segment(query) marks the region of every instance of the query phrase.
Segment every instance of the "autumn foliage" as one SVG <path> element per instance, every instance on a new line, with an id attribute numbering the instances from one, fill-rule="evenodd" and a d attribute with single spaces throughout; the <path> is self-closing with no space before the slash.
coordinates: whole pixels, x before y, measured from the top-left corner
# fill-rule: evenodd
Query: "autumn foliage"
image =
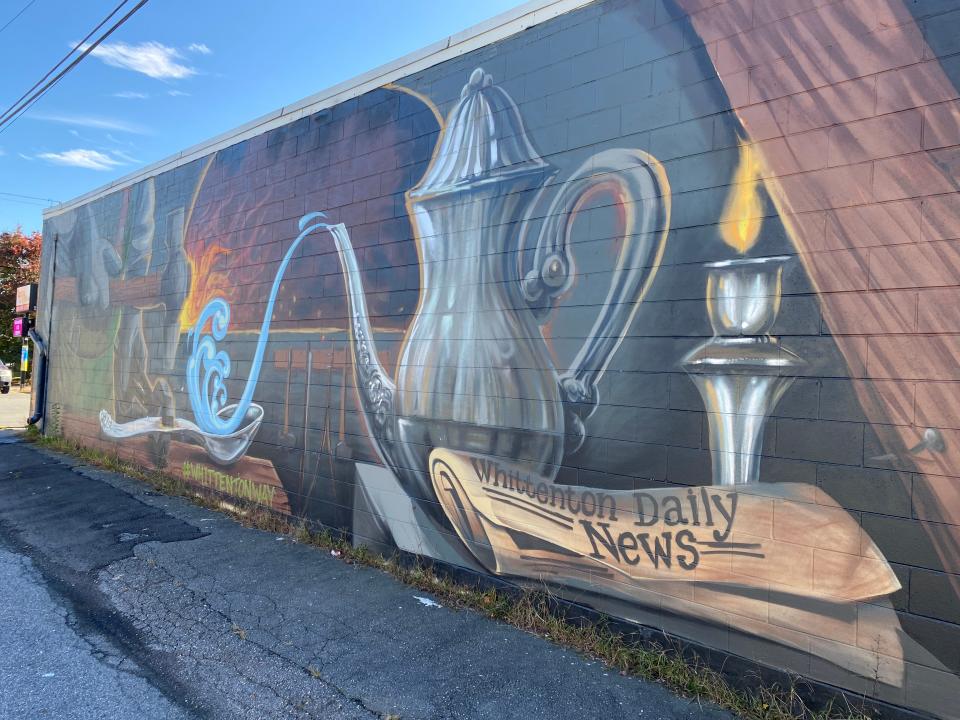
<path id="1" fill-rule="evenodd" d="M 38 281 L 40 272 L 42 235 L 37 231 L 26 235 L 19 227 L 12 231 L 0 233 L 0 359 L 9 364 L 19 358 L 21 339 L 12 337 L 12 327 L 17 287 Z"/>

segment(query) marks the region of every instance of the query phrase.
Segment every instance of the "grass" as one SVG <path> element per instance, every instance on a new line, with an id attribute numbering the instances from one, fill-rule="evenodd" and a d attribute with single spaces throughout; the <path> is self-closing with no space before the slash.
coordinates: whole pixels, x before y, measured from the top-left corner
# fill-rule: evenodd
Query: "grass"
<path id="1" fill-rule="evenodd" d="M 112 454 L 57 437 L 43 437 L 31 426 L 26 437 L 44 447 L 71 455 L 93 465 L 143 480 L 164 494 L 183 496 L 204 507 L 227 513 L 243 525 L 287 536 L 300 543 L 326 550 L 346 563 L 378 569 L 415 588 L 429 592 L 449 607 L 468 609 L 542 637 L 601 662 L 621 674 L 661 683 L 676 693 L 703 702 L 716 704 L 747 720 L 837 720 L 841 718 L 869 720 L 871 713 L 864 707 L 854 707 L 848 700 L 843 708 L 832 702 L 825 708 L 811 709 L 801 696 L 797 679 L 786 686 L 757 684 L 752 690 L 734 686 L 719 672 L 707 666 L 700 657 L 676 644 L 633 641 L 604 622 L 573 621 L 566 617 L 548 590 L 519 590 L 514 592 L 460 583 L 422 562 L 407 562 L 398 556 L 388 557 L 349 543 L 344 535 L 325 528 L 318 530 L 269 509 L 231 499 L 228 504 L 212 490 L 203 492 L 166 472 L 151 470 Z M 234 624 L 232 631 L 243 640 L 246 632 Z"/>

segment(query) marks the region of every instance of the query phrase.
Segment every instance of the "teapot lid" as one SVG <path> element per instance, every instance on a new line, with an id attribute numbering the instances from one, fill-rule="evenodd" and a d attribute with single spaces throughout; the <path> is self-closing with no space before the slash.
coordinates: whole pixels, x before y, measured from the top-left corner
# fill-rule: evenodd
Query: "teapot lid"
<path id="1" fill-rule="evenodd" d="M 422 179 L 408 194 L 413 198 L 417 198 L 459 191 L 515 175 L 542 171 L 549 166 L 539 155 L 527 137 L 518 108 L 510 96 L 501 88 L 493 84 L 491 75 L 478 67 L 472 73 L 467 84 L 462 89 L 459 101 L 449 114 L 434 155 Z"/>

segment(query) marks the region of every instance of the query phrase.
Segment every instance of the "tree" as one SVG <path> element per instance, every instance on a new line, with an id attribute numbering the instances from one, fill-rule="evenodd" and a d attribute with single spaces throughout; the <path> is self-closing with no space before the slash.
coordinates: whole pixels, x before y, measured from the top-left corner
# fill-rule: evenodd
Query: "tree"
<path id="1" fill-rule="evenodd" d="M 36 231 L 26 235 L 18 226 L 13 232 L 0 232 L 0 359 L 9 364 L 19 359 L 21 339 L 12 337 L 12 321 L 15 316 L 16 292 L 19 286 L 39 282 L 42 236 Z"/>

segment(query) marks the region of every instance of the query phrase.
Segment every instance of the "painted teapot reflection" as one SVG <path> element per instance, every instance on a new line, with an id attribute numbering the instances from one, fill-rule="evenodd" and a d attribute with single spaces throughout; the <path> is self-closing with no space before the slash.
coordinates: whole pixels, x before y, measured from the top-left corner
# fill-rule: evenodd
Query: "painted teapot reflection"
<path id="1" fill-rule="evenodd" d="M 516 104 L 478 67 L 448 117 L 431 163 L 420 182 L 406 194 L 420 260 L 421 298 L 399 354 L 395 380 L 389 377 L 378 358 L 355 253 L 344 225 L 326 226 L 336 240 L 348 291 L 354 364 L 366 423 L 380 456 L 414 497 L 433 498 L 428 471 L 428 455 L 435 446 L 526 461 L 544 476 L 554 477 L 564 454 L 580 447 L 586 434 L 584 423 L 598 403 L 596 386 L 656 272 L 669 224 L 669 191 L 664 173 L 655 159 L 639 150 L 607 149 L 586 160 L 571 176 L 559 179 L 528 139 Z M 574 263 L 569 241 L 576 213 L 590 200 L 612 195 L 621 223 L 620 250 L 605 299 L 570 368 L 558 373 L 540 329 L 558 297 L 573 285 Z M 537 242 L 525 253 L 526 238 L 533 235 L 539 225 Z"/>

